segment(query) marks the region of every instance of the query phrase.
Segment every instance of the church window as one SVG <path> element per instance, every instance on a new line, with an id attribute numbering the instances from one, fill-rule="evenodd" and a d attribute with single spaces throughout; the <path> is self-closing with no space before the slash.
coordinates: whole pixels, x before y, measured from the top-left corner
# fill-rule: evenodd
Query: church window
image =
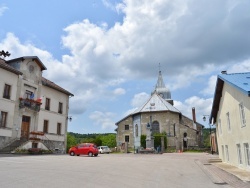
<path id="1" fill-rule="evenodd" d="M 152 124 L 152 131 L 153 135 L 155 133 L 160 133 L 159 124 L 159 122 L 158 121 L 154 121 Z"/>
<path id="2" fill-rule="evenodd" d="M 129 142 L 129 135 L 125 135 L 125 142 Z"/>
<path id="3" fill-rule="evenodd" d="M 129 125 L 125 125 L 125 130 L 129 130 Z"/>
<path id="4" fill-rule="evenodd" d="M 136 123 L 135 128 L 135 136 L 138 137 L 138 125 Z"/>

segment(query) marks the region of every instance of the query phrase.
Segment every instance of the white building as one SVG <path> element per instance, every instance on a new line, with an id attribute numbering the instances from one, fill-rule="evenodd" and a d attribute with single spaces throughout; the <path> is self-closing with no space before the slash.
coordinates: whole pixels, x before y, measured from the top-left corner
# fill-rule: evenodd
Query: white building
<path id="1" fill-rule="evenodd" d="M 224 162 L 243 169 L 250 171 L 250 152 L 249 148 L 250 142 L 250 72 L 244 73 L 240 73 L 228 74 L 224 71 L 222 75 L 218 75 L 215 91 L 214 99 L 210 119 L 210 123 L 212 119 L 216 126 L 217 139 L 218 143 L 219 156 L 222 160 Z"/>
<path id="2" fill-rule="evenodd" d="M 52 82 L 42 77 L 42 72 L 47 69 L 37 56 L 30 56 L 28 57 L 22 57 L 6 61 L 0 58 L 0 152 L 7 152 L 12 151 L 19 147 L 19 149 L 38 148 L 53 150 L 59 150 L 64 152 L 66 147 L 68 119 L 69 99 L 73 94 L 64 89 Z"/>

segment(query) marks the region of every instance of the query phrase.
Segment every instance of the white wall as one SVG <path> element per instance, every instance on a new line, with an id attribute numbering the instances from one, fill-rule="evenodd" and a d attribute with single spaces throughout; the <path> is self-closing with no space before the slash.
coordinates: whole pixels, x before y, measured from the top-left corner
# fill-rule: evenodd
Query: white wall
<path id="1" fill-rule="evenodd" d="M 15 107 L 16 95 L 17 89 L 18 75 L 15 74 L 4 69 L 0 68 L 0 111 L 3 111 L 8 113 L 7 116 L 6 128 L 1 128 L 0 126 L 0 136 L 12 137 L 12 130 L 14 127 L 14 113 Z M 10 99 L 7 99 L 3 98 L 3 96 L 5 84 L 7 84 L 11 86 L 10 97 Z"/>
<path id="2" fill-rule="evenodd" d="M 244 156 L 244 152 L 243 143 L 250 143 L 250 97 L 231 86 L 226 83 L 224 83 L 220 104 L 220 108 L 218 112 L 217 119 L 217 134 L 219 154 L 220 157 L 223 161 L 243 169 L 250 170 L 249 165 L 248 167 Z M 243 102 L 246 120 L 246 126 L 244 127 L 241 126 L 241 120 L 239 106 L 240 102 Z M 242 165 L 239 164 L 236 144 L 240 144 L 241 148 L 242 157 L 243 163 Z M 231 129 L 229 130 L 227 122 L 227 117 L 226 113 L 228 113 L 229 111 Z M 226 159 L 225 145 L 228 145 L 229 157 L 229 162 Z M 218 122 L 221 121 L 221 134 Z M 222 144 L 224 147 L 224 159 L 223 157 Z"/>

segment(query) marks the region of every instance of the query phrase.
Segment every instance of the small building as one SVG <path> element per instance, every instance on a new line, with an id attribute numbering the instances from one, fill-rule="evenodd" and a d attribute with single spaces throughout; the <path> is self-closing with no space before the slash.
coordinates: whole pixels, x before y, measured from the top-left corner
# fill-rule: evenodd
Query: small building
<path id="1" fill-rule="evenodd" d="M 37 56 L 27 56 L 6 61 L 6 60 L 0 58 L 0 152 L 11 152 L 17 148 L 22 149 L 35 148 L 39 148 L 47 150 L 58 150 L 65 152 L 67 136 L 69 102 L 69 98 L 74 95 L 52 82 L 42 76 L 43 71 L 47 69 Z"/>
<path id="2" fill-rule="evenodd" d="M 183 115 L 178 109 L 174 107 L 174 103 L 171 97 L 171 93 L 169 89 L 165 86 L 162 75 L 160 70 L 156 86 L 149 99 L 139 108 L 132 113 L 123 118 L 116 123 L 117 138 L 117 142 L 118 146 L 122 146 L 127 142 L 128 147 L 137 149 L 141 147 L 141 135 L 147 135 L 147 127 L 150 126 L 153 134 L 158 133 L 165 133 L 167 137 L 167 147 L 175 148 L 178 150 L 182 150 L 186 143 L 186 147 L 198 147 L 202 145 L 202 130 L 203 126 L 196 122 L 195 115 L 195 108 L 192 109 L 193 115 L 193 120 Z"/>
<path id="3" fill-rule="evenodd" d="M 218 75 L 217 80 L 212 108 L 210 119 L 210 123 L 214 123 L 216 127 L 216 135 L 218 144 L 219 156 L 222 160 L 224 162 L 237 167 L 250 171 L 250 152 L 249 148 L 250 140 L 250 72 L 242 73 L 237 73 L 227 74 L 224 70 L 222 74 Z"/>

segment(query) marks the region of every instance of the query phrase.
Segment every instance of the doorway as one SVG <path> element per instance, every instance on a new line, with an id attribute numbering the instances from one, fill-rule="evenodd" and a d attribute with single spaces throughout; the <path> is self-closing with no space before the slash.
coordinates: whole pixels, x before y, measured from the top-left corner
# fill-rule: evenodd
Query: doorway
<path id="1" fill-rule="evenodd" d="M 29 137 L 30 120 L 30 117 L 28 116 L 23 116 L 22 119 L 21 134 L 21 138 L 24 139 L 28 139 Z"/>

